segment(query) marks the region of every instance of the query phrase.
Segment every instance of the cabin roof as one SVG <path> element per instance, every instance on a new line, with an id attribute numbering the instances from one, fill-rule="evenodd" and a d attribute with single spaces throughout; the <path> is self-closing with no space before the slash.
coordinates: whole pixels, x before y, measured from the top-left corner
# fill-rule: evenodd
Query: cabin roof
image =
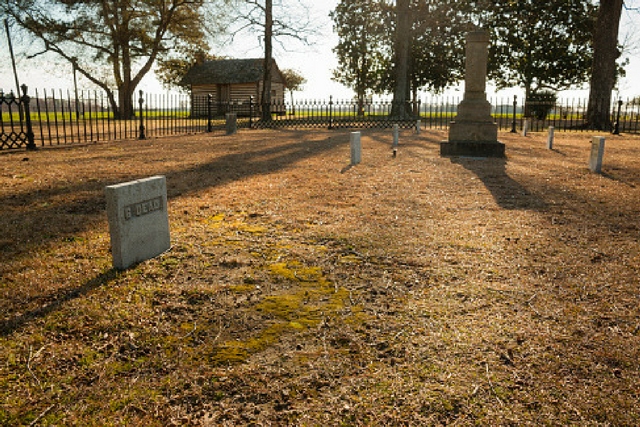
<path id="1" fill-rule="evenodd" d="M 196 85 L 219 84 L 233 84 L 259 82 L 263 77 L 263 58 L 253 58 L 251 59 L 230 59 L 210 60 L 194 66 L 190 69 L 182 80 L 183 84 L 192 86 Z M 274 71 L 272 81 L 283 82 L 280 71 L 274 59 Z"/>

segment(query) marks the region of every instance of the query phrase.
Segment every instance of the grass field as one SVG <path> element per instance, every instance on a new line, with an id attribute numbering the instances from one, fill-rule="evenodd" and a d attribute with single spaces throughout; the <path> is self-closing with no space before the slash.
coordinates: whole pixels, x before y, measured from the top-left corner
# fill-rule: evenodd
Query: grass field
<path id="1" fill-rule="evenodd" d="M 203 425 L 398 426 L 462 425 L 521 426 L 639 426 L 640 422 L 640 136 L 608 136 L 602 176 L 587 170 L 591 134 L 556 133 L 555 150 L 546 150 L 546 134 L 501 134 L 508 159 L 440 158 L 439 145 L 446 133 L 402 131 L 397 158 L 391 156 L 391 131 L 363 131 L 362 164 L 349 166 L 349 131 L 244 130 L 233 136 L 202 135 L 0 153 L 0 425 L 129 426 Z M 172 246 L 165 254 L 124 271 L 112 270 L 103 186 L 157 174 L 167 176 Z"/>

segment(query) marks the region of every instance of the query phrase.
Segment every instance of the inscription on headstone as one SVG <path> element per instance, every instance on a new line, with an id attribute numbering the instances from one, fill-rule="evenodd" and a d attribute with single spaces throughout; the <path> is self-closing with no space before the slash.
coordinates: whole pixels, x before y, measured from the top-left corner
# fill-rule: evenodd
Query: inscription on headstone
<path id="1" fill-rule="evenodd" d="M 126 269 L 132 265 L 154 257 L 164 252 L 170 248 L 170 239 L 167 204 L 166 179 L 163 175 L 148 178 L 105 187 L 112 255 L 114 269 Z"/>
<path id="2" fill-rule="evenodd" d="M 124 209 L 124 216 L 127 221 L 133 217 L 137 217 L 159 210 L 163 209 L 163 201 L 161 197 L 159 197 L 152 200 L 149 200 L 127 206 Z"/>

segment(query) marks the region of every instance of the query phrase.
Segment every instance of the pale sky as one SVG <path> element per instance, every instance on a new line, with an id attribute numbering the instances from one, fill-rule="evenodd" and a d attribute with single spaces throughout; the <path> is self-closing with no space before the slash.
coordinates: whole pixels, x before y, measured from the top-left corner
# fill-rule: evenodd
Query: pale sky
<path id="1" fill-rule="evenodd" d="M 302 92 L 295 96 L 299 99 L 326 99 L 331 95 L 336 99 L 352 98 L 354 92 L 331 80 L 331 70 L 337 66 L 337 61 L 331 49 L 337 44 L 337 36 L 333 33 L 332 24 L 328 14 L 338 4 L 338 0 L 287 0 L 292 3 L 299 2 L 307 6 L 312 16 L 314 25 L 320 28 L 314 44 L 310 46 L 287 42 L 288 52 L 274 42 L 274 56 L 281 69 L 292 68 L 301 73 L 308 81 Z M 621 80 L 619 86 L 620 94 L 624 99 L 640 95 L 640 80 L 637 76 L 640 71 L 640 11 L 623 11 L 620 41 L 624 40 L 626 34 L 630 34 L 635 41 L 630 63 L 627 67 L 627 77 Z M 18 60 L 18 70 L 21 82 L 33 88 L 46 89 L 73 89 L 71 69 L 44 69 L 23 58 Z M 244 58 L 263 57 L 262 49 L 257 36 L 248 34 L 243 37 L 237 37 L 231 45 L 214 47 L 212 53 L 231 57 Z M 161 93 L 165 91 L 150 72 L 138 88 L 150 93 Z M 15 85 L 10 67 L 4 67 L 0 72 L 0 88 L 7 91 L 13 89 Z M 522 94 L 519 89 L 503 91 L 496 94 L 490 86 L 487 91 L 489 97 L 510 97 L 514 94 Z M 588 97 L 588 90 L 561 92 L 559 97 Z M 1 51 L 8 53 L 6 36 L 3 30 L 0 36 Z M 445 93 L 451 95 L 462 95 L 461 88 L 453 88 Z M 80 80 L 79 87 L 86 89 L 87 83 Z M 20 49 L 14 43 L 14 49 L 19 56 Z M 29 72 L 30 67 L 36 69 Z"/>

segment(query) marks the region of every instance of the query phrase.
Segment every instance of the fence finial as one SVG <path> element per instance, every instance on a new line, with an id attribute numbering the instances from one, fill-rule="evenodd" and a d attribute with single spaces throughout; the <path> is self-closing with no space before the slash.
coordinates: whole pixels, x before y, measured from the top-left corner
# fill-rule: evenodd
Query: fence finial
<path id="1" fill-rule="evenodd" d="M 513 133 L 517 133 L 517 128 L 516 130 L 517 122 L 517 95 L 514 95 L 513 104 L 513 116 L 512 127 L 510 132 Z"/>
<path id="2" fill-rule="evenodd" d="M 616 121 L 614 125 L 614 128 L 612 133 L 615 135 L 619 135 L 620 133 L 620 120 L 621 108 L 623 104 L 623 102 L 620 98 L 618 101 L 618 107 L 616 117 Z"/>
<path id="3" fill-rule="evenodd" d="M 140 119 L 139 132 L 139 140 L 143 140 L 146 139 L 144 122 L 143 111 L 144 98 L 143 97 L 143 91 L 139 89 L 139 115 Z"/>

